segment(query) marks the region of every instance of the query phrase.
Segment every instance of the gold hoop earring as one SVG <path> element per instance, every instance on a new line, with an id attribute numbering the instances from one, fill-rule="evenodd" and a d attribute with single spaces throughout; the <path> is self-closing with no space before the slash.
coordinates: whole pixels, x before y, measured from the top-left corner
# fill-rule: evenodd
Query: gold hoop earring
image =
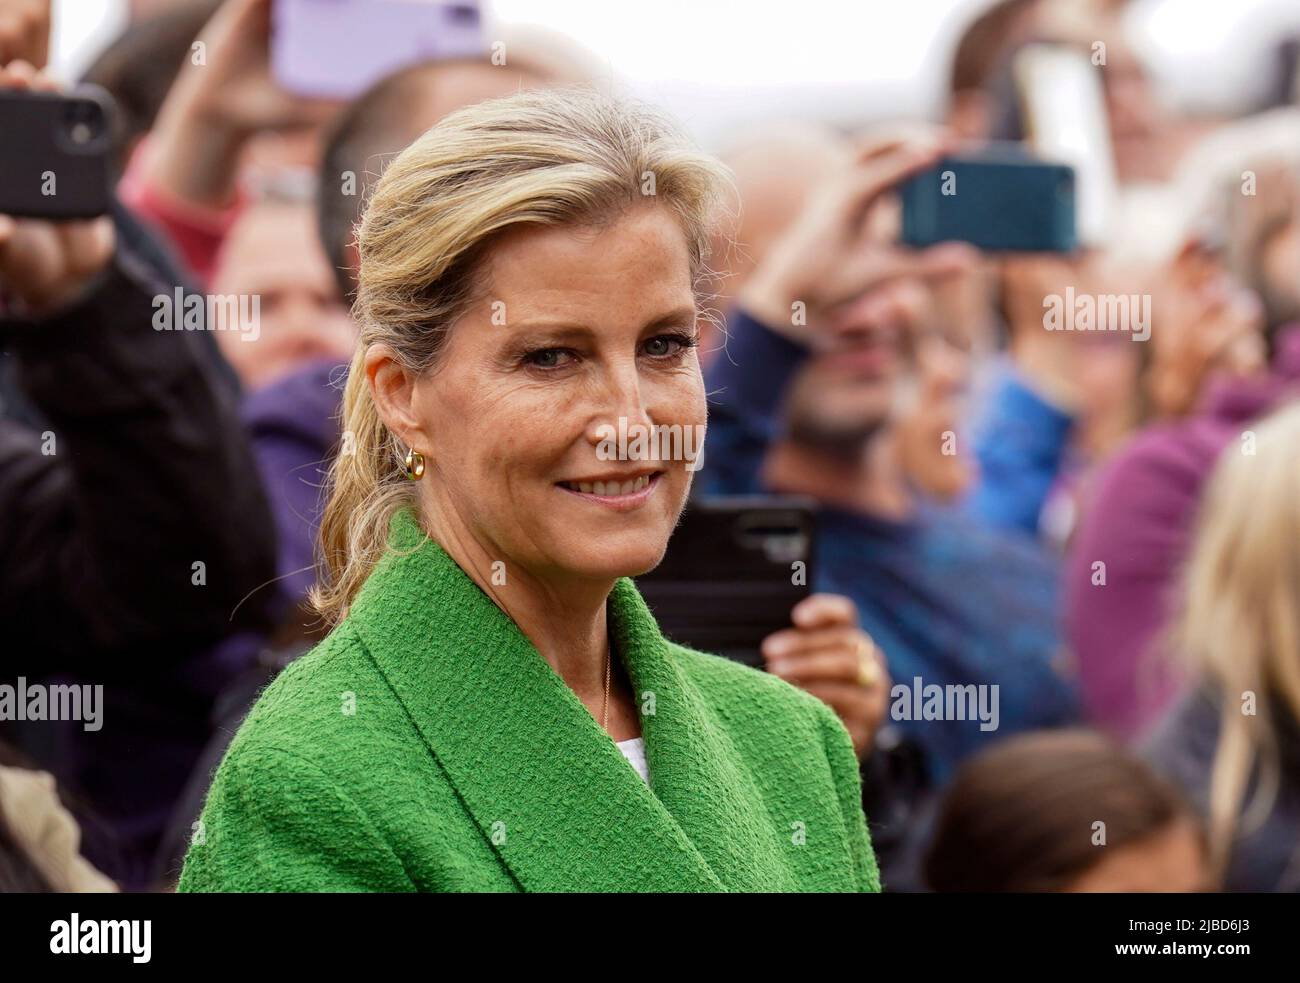
<path id="1" fill-rule="evenodd" d="M 425 472 L 425 463 L 424 456 L 413 449 L 409 449 L 405 459 L 405 475 L 407 479 L 412 481 L 419 480 Z"/>

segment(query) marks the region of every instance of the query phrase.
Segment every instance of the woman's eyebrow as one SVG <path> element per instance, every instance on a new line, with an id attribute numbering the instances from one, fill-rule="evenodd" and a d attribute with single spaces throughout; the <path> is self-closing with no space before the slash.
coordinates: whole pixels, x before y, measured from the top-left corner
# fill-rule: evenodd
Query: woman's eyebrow
<path id="1" fill-rule="evenodd" d="M 668 327 L 680 326 L 686 323 L 693 323 L 698 315 L 697 307 L 693 306 L 683 306 L 658 317 L 646 323 L 642 329 L 644 331 Z"/>
<path id="2" fill-rule="evenodd" d="M 537 318 L 516 322 L 510 325 L 517 331 L 549 336 L 559 340 L 570 339 L 594 338 L 601 333 L 599 329 L 583 324 L 568 321 Z M 675 310 L 657 316 L 646 322 L 639 330 L 643 332 L 654 329 L 679 325 L 693 321 L 697 315 L 696 308 L 683 306 Z"/>
<path id="3" fill-rule="evenodd" d="M 586 325 L 571 322 L 543 319 L 535 319 L 509 324 L 514 328 L 516 333 L 527 333 L 549 337 L 559 340 L 591 338 L 599 332 Z"/>

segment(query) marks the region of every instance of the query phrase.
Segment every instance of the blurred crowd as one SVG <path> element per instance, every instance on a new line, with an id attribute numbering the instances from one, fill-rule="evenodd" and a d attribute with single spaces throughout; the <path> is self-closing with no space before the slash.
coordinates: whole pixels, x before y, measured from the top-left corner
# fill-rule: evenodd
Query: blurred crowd
<path id="1" fill-rule="evenodd" d="M 866 121 L 849 133 L 806 119 L 756 124 L 716 151 L 734 174 L 735 199 L 712 248 L 713 309 L 700 350 L 710 399 L 707 453 L 694 496 L 783 493 L 818 502 L 813 590 L 850 599 L 887 672 L 872 679 L 838 663 L 782 662 L 779 643 L 764 648 L 769 668 L 828 701 L 847 726 L 861 757 L 864 806 L 887 891 L 1300 891 L 1300 107 L 1293 79 L 1241 119 L 1188 118 L 1167 108 L 1123 32 L 1124 0 L 996 0 L 970 11 L 950 60 L 945 119 Z M 257 693 L 325 630 L 310 608 L 323 475 L 348 441 L 339 424 L 340 387 L 354 345 L 355 225 L 382 165 L 450 111 L 524 88 L 595 84 L 589 54 L 558 34 L 508 33 L 505 59 L 461 57 L 409 65 L 346 102 L 290 95 L 270 72 L 270 0 L 171 0 L 149 4 L 84 74 L 116 100 L 122 130 L 112 213 L 70 224 L 0 216 L 0 685 L 102 686 L 102 729 L 0 713 L 0 890 L 168 890 L 174 883 L 214 768 Z M 895 188 L 917 133 L 961 149 L 1028 136 L 1009 65 L 1024 46 L 1046 42 L 1086 52 L 1105 42 L 1101 77 L 1121 206 L 1106 239 L 1073 253 L 987 254 L 961 244 L 917 253 L 899 246 Z M 48 0 L 0 0 L 0 87 L 44 88 Z M 1045 331 L 1044 298 L 1071 294 L 1149 297 L 1151 334 Z M 178 293 L 259 298 L 258 332 L 154 330 L 158 299 Z M 924 685 L 995 692 L 995 725 L 924 712 Z M 794 303 L 817 332 L 788 330 Z"/>

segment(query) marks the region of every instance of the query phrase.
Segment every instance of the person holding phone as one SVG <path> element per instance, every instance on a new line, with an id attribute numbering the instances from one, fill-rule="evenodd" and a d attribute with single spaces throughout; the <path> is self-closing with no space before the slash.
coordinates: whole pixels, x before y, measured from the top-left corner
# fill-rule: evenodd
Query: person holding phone
<path id="1" fill-rule="evenodd" d="M 322 129 L 343 106 L 341 101 L 287 92 L 275 79 L 271 67 L 272 0 L 224 0 L 201 30 L 158 112 L 152 129 L 133 154 L 119 189 L 125 204 L 165 230 L 199 283 L 207 284 L 215 272 L 222 242 L 246 204 L 247 195 L 239 182 L 258 165 L 271 172 L 286 166 L 309 167 L 316 157 Z"/>
<path id="2" fill-rule="evenodd" d="M 392 162 L 375 188 L 358 233 L 360 344 L 347 381 L 342 422 L 355 450 L 336 459 L 321 534 L 326 574 L 315 603 L 335 627 L 323 644 L 291 664 L 261 696 L 218 769 L 181 875 L 179 890 L 668 891 L 879 890 L 879 879 L 862 812 L 857 760 L 847 731 L 825 703 L 771 675 L 666 642 L 629 578 L 658 564 L 690 489 L 689 461 L 659 450 L 609 458 L 599 450 L 603 424 L 704 429 L 704 388 L 696 352 L 700 278 L 723 171 L 653 111 L 588 90 L 526 92 L 473 106 L 444 118 Z"/>
<path id="3" fill-rule="evenodd" d="M 975 257 L 966 244 L 945 243 L 922 250 L 905 249 L 881 236 L 878 210 L 902 183 L 931 166 L 945 151 L 941 137 L 865 140 L 849 163 L 809 194 L 795 219 L 761 256 L 728 315 L 727 355 L 714 360 L 706 380 L 710 398 L 710 449 L 699 477 L 704 493 L 738 495 L 762 492 L 807 495 L 821 503 L 812 587 L 852 597 L 863 627 L 887 655 L 895 689 L 932 685 L 987 686 L 1000 698 L 999 720 L 924 719 L 910 713 L 890 716 L 900 732 L 923 749 L 927 782 L 942 784 L 965 755 L 1009 732 L 1072 722 L 1078 713 L 1075 685 L 1061 657 L 1055 590 L 1059 570 L 1043 549 L 1017 533 L 1004 532 L 951 508 L 937 508 L 917 495 L 900 452 L 901 414 L 917 375 L 919 330 L 909 298 L 933 279 L 968 269 Z"/>
<path id="4" fill-rule="evenodd" d="M 208 702 L 224 677 L 214 664 L 181 663 L 238 629 L 259 624 L 258 603 L 239 603 L 275 572 L 271 521 L 238 418 L 237 386 L 207 332 L 153 330 L 154 297 L 171 295 L 179 280 L 156 245 L 114 202 L 110 214 L 71 222 L 0 214 L 0 350 L 13 373 L 5 375 L 0 442 L 0 620 L 5 639 L 0 681 L 46 681 L 57 673 L 104 688 L 104 729 L 94 732 L 53 721 L 4 722 L 0 730 L 89 804 L 104 825 L 86 849 L 96 866 L 128 886 L 144 886 L 155 842 L 207 731 Z M 57 89 L 24 61 L 0 67 L 0 86 L 10 98 Z M 22 147 L 4 143 L 0 154 L 21 153 Z M 32 212 L 47 200 L 35 195 Z"/>

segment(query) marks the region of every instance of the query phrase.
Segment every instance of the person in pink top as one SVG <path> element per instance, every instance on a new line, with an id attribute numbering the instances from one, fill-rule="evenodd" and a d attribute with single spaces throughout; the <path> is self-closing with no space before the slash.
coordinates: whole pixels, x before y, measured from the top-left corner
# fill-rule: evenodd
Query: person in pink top
<path id="1" fill-rule="evenodd" d="M 201 286 L 208 286 L 217 267 L 221 244 L 250 198 L 242 183 L 250 175 L 295 167 L 314 169 L 323 127 L 342 107 L 337 101 L 304 98 L 286 92 L 273 81 L 268 61 L 271 0 L 227 0 L 200 33 L 196 44 L 166 98 L 151 132 L 135 147 L 117 191 L 124 205 L 165 232 Z"/>
<path id="2" fill-rule="evenodd" d="M 1098 474 L 1083 520 L 1070 547 L 1064 587 L 1067 637 L 1078 662 L 1086 716 L 1113 735 L 1126 740 L 1141 737 L 1184 686 L 1168 654 L 1161 649 L 1160 636 L 1171 615 L 1173 585 L 1185 557 L 1205 482 L 1221 453 L 1250 453 L 1251 423 L 1286 401 L 1300 398 L 1300 268 L 1275 260 L 1300 254 L 1300 212 L 1296 212 L 1258 246 L 1256 269 L 1276 269 L 1278 274 L 1253 285 L 1265 304 L 1262 312 L 1242 293 L 1225 289 L 1216 260 L 1189 250 L 1175 264 L 1175 276 L 1184 277 L 1181 303 L 1172 293 L 1164 297 L 1167 320 L 1155 326 L 1145 383 L 1154 423 L 1133 437 Z M 1267 364 L 1261 325 L 1278 325 L 1271 333 L 1271 366 Z"/>

